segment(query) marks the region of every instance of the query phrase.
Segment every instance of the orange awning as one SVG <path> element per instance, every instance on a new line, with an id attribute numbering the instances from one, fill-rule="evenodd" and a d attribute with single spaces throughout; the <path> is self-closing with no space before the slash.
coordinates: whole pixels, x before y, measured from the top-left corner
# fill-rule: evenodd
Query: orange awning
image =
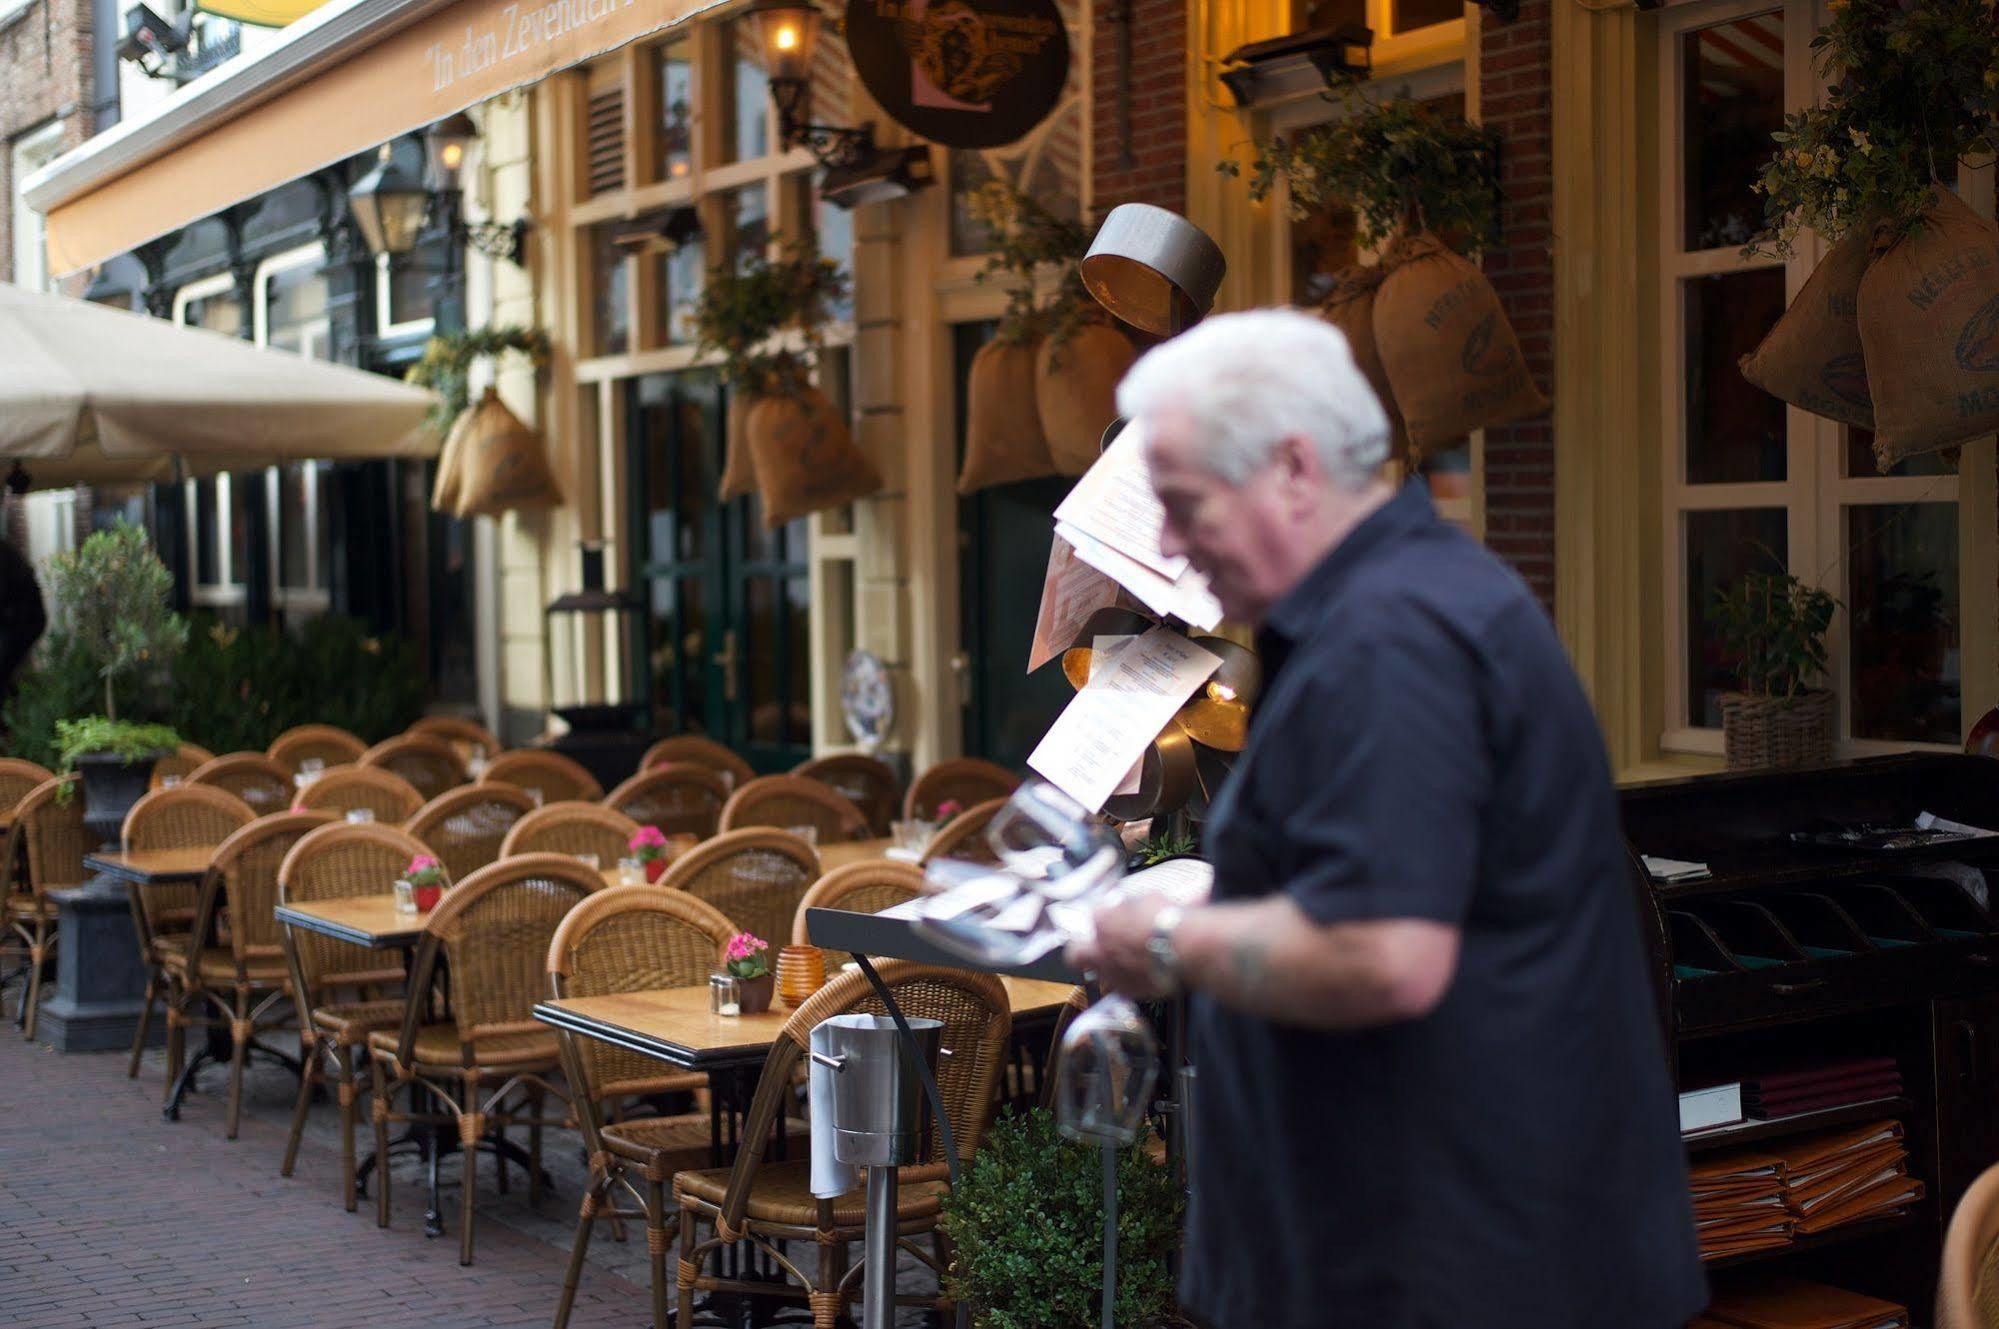
<path id="1" fill-rule="evenodd" d="M 139 244 L 498 95 L 679 22 L 719 0 L 457 0 L 446 4 L 388 6 L 368 0 L 332 0 L 282 33 L 276 45 L 237 58 L 182 90 L 160 109 L 86 144 L 37 173 L 26 190 L 30 204 L 45 212 L 50 270 L 65 274 L 98 264 Z M 365 12 L 380 15 L 315 67 L 305 55 L 314 38 Z M 281 70 L 263 92 L 255 92 L 256 75 Z M 246 92 L 231 104 L 228 91 L 238 85 Z"/>

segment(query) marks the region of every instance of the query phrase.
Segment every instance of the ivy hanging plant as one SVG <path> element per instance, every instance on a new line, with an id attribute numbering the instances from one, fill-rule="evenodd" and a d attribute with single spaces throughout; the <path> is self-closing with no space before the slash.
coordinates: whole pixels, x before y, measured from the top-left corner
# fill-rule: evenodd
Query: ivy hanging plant
<path id="1" fill-rule="evenodd" d="M 965 207 L 990 236 L 988 258 L 978 274 L 978 281 L 1004 280 L 1008 302 L 995 337 L 1003 343 L 1018 345 L 1047 339 L 1059 344 L 1068 340 L 1083 323 L 1101 312 L 1081 281 L 1080 262 L 1087 252 L 1091 232 L 1083 223 L 1059 216 L 1030 195 L 1003 180 L 995 179 L 983 183 L 965 197 Z M 1052 288 L 1045 288 L 1041 276 L 1051 266 L 1058 274 Z"/>
<path id="2" fill-rule="evenodd" d="M 1830 0 L 1831 19 L 1810 45 L 1829 86 L 1821 103 L 1788 115 L 1757 186 L 1765 199 L 1765 227 L 1745 252 L 1789 257 L 1798 234 L 1809 229 L 1835 242 L 1856 226 L 1881 222 L 1903 233 L 1919 228 L 1935 182 L 1952 182 L 1959 161 L 1999 151 L 1999 27 L 1986 0 Z"/>
<path id="3" fill-rule="evenodd" d="M 757 255 L 735 269 L 716 269 L 710 272 L 694 314 L 699 351 L 721 355 L 723 373 L 733 388 L 752 396 L 797 396 L 809 385 L 812 367 L 823 344 L 825 327 L 849 288 L 848 276 L 833 260 L 822 258 L 811 243 L 785 245 L 779 258 Z"/>
<path id="4" fill-rule="evenodd" d="M 543 330 L 509 324 L 434 335 L 427 341 L 422 357 L 405 372 L 406 382 L 435 390 L 441 400 L 430 416 L 430 422 L 442 432 L 469 406 L 469 374 L 471 366 L 484 357 L 498 357 L 511 350 L 526 355 L 537 368 L 547 365 L 552 350 L 549 334 Z"/>
<path id="5" fill-rule="evenodd" d="M 1347 113 L 1330 123 L 1294 136 L 1258 141 L 1249 168 L 1249 192 L 1256 202 L 1268 198 L 1281 178 L 1288 187 L 1291 216 L 1300 221 L 1334 205 L 1352 208 L 1362 244 L 1372 248 L 1413 227 L 1437 232 L 1462 252 L 1474 254 L 1496 239 L 1499 197 L 1497 133 L 1404 95 L 1376 101 L 1351 88 L 1344 93 Z M 1217 168 L 1227 176 L 1241 175 L 1241 164 L 1229 159 Z"/>

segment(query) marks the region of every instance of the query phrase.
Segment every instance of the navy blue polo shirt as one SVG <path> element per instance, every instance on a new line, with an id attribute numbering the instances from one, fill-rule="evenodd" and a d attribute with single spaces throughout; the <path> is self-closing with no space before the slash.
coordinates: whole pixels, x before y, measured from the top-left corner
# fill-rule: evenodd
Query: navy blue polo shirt
<path id="1" fill-rule="evenodd" d="M 1682 1325 L 1705 1304 L 1677 1119 L 1612 781 L 1594 715 L 1546 615 L 1516 574 L 1436 515 L 1425 490 L 1413 483 L 1359 525 L 1271 610 L 1258 640 L 1266 676 L 1247 748 L 1216 805 L 1206 841 L 1221 902 L 1285 893 L 1317 924 L 1404 918 L 1442 921 L 1462 930 L 1461 958 L 1443 1002 L 1426 1018 L 1349 1033 L 1280 1026 L 1195 995 L 1189 1020 L 1198 1079 L 1192 1119 L 1192 1185 L 1181 1294 L 1190 1312 L 1220 1329 L 1660 1329 Z"/>

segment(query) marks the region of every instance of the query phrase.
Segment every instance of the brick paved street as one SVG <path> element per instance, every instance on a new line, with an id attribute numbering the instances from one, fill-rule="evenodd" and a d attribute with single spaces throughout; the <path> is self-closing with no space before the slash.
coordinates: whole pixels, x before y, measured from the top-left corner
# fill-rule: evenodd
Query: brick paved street
<path id="1" fill-rule="evenodd" d="M 333 1109 L 319 1106 L 293 1179 L 279 1178 L 292 1081 L 277 1069 L 256 1074 L 238 1141 L 222 1137 L 222 1072 L 209 1073 L 175 1125 L 160 1119 L 160 1056 L 152 1055 L 137 1082 L 124 1078 L 124 1054 L 61 1055 L 22 1041 L 10 1023 L 0 1029 L 0 1325 L 39 1329 L 167 1329 L 171 1327 L 297 1329 L 423 1326 L 427 1329 L 549 1325 L 560 1283 L 581 1175 L 573 1137 L 552 1132 L 547 1151 L 559 1190 L 532 1216 L 518 1173 L 510 1195 L 498 1195 L 494 1167 L 482 1159 L 477 1266 L 457 1265 L 455 1192 L 445 1197 L 447 1235 L 435 1241 L 421 1236 L 423 1198 L 415 1171 L 397 1170 L 394 1227 L 377 1229 L 369 1202 L 351 1216 L 339 1205 Z M 643 1233 L 621 1247 L 600 1230 L 572 1323 L 578 1329 L 645 1329 Z M 635 1270 L 637 1285 L 613 1270 Z"/>

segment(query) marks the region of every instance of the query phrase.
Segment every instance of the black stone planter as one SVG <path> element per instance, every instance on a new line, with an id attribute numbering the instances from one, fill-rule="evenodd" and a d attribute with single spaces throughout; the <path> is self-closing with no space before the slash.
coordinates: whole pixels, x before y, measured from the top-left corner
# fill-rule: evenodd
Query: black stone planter
<path id="1" fill-rule="evenodd" d="M 80 754 L 76 761 L 86 807 L 85 824 L 102 848 L 118 849 L 124 820 L 132 807 L 148 790 L 154 768 L 161 754 L 157 753 L 130 760 L 111 753 L 100 752 Z"/>

